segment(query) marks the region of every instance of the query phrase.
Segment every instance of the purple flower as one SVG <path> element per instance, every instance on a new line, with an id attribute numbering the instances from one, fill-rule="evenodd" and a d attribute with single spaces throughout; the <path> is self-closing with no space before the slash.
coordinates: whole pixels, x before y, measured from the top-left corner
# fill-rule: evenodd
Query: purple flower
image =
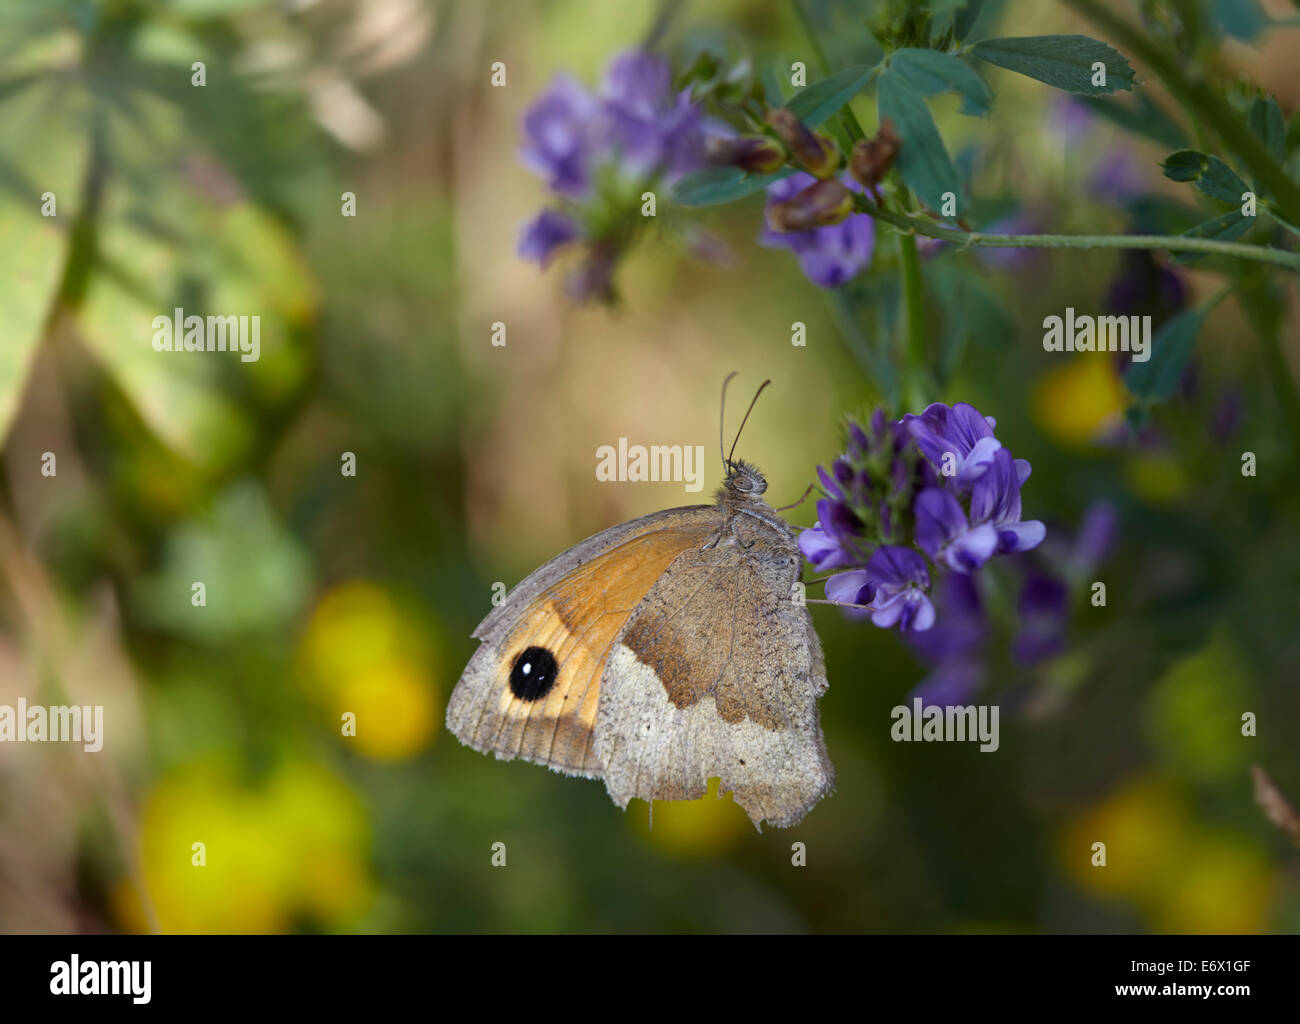
<path id="1" fill-rule="evenodd" d="M 634 50 L 617 57 L 610 63 L 598 94 L 593 94 L 568 75 L 557 76 L 523 115 L 520 161 L 541 176 L 566 209 L 544 211 L 522 228 L 518 249 L 521 257 L 546 266 L 561 246 L 580 239 L 591 247 L 587 258 L 567 277 L 567 292 L 576 299 L 613 298 L 613 271 L 625 241 L 613 232 L 596 237 L 584 236 L 582 225 L 623 223 L 645 188 L 672 183 L 683 174 L 705 165 L 707 135 L 717 129 L 706 120 L 687 92 L 673 94 L 670 67 L 663 58 Z"/>
<path id="2" fill-rule="evenodd" d="M 523 119 L 524 141 L 519 154 L 521 162 L 544 178 L 549 188 L 561 195 L 581 199 L 589 190 L 595 127 L 594 123 L 600 112 L 600 104 L 573 78 L 561 74 L 526 112 Z"/>
<path id="3" fill-rule="evenodd" d="M 1035 572 L 1027 578 L 1022 588 L 1019 599 L 1020 630 L 1013 643 L 1013 653 L 1021 663 L 1032 664 L 1059 653 L 1064 649 L 1067 612 L 1067 592 L 1064 582 Z"/>
<path id="4" fill-rule="evenodd" d="M 771 248 L 785 248 L 795 254 L 806 277 L 822 288 L 835 288 L 854 277 L 870 264 L 874 243 L 874 220 L 866 214 L 853 214 L 839 223 L 802 231 L 776 232 L 766 225 L 759 236 L 759 244 Z M 816 183 L 818 179 L 803 171 L 769 184 L 767 192 L 768 206 L 789 200 Z M 862 186 L 846 175 L 840 180 L 852 191 L 861 192 Z"/>
<path id="5" fill-rule="evenodd" d="M 708 132 L 698 106 L 691 101 L 689 88 L 674 96 L 671 90 L 671 70 L 665 60 L 641 51 L 632 51 L 616 57 L 607 70 L 601 95 L 606 105 L 611 140 L 619 156 L 621 168 L 626 175 L 637 180 L 660 174 L 669 185 L 685 173 L 704 165 Z"/>
<path id="6" fill-rule="evenodd" d="M 1098 500 L 1089 505 L 1085 512 L 1077 534 L 1069 560 L 1071 570 L 1081 576 L 1088 574 L 1105 558 L 1114 541 L 1118 526 L 1118 512 L 1110 501 Z"/>
<path id="7" fill-rule="evenodd" d="M 1123 250 L 1119 256 L 1120 270 L 1108 286 L 1104 303 L 1108 312 L 1123 315 L 1152 315 L 1154 328 L 1185 307 L 1187 300 L 1186 289 L 1180 276 L 1166 266 L 1158 262 L 1150 252 L 1145 250 Z"/>
<path id="8" fill-rule="evenodd" d="M 1032 549 L 1042 541 L 1046 533 L 1045 524 L 1036 520 L 1024 522 L 1020 521 L 1021 511 L 1020 485 L 1028 475 L 1028 463 L 1023 460 L 1013 460 L 1007 449 L 998 449 L 987 472 L 974 484 L 971 495 L 970 513 L 972 522 L 992 525 L 996 531 L 996 553 L 1001 554 Z M 1024 464 L 1024 476 L 1021 469 L 1020 463 Z"/>
<path id="9" fill-rule="evenodd" d="M 868 605 L 875 625 L 914 633 L 929 630 L 948 603 L 956 628 L 964 622 L 966 631 L 981 637 L 985 622 L 968 575 L 981 569 L 994 555 L 1030 550 L 1045 538 L 1043 523 L 1021 521 L 1020 488 L 1031 472 L 1028 461 L 1014 459 L 992 434 L 996 423 L 965 402 L 949 407 L 936 402 L 918 415 L 891 422 L 877 409 L 866 428 L 850 420 L 844 454 L 818 470 L 824 496 L 818 503 L 818 523 L 798 536 L 799 549 L 815 568 L 843 570 L 824 580 L 828 599 L 841 605 Z M 937 609 L 928 595 L 933 568 L 946 596 Z M 946 477 L 935 472 L 932 462 L 951 472 Z M 955 591 L 954 578 L 967 581 Z"/>
<path id="10" fill-rule="evenodd" d="M 706 126 L 699 107 L 690 100 L 688 90 L 676 95 L 671 92 L 670 67 L 664 59 L 636 50 L 616 57 L 608 67 L 599 96 L 594 96 L 570 76 L 558 75 L 524 115 L 521 161 L 544 178 L 551 189 L 564 197 L 580 200 L 590 197 L 594 175 L 604 166 L 615 166 L 624 179 L 640 182 L 662 175 L 668 183 L 705 163 Z"/>
<path id="11" fill-rule="evenodd" d="M 896 625 L 903 631 L 922 631 L 930 629 L 935 620 L 935 610 L 927 594 L 930 583 L 929 573 L 921 556 L 912 549 L 900 546 L 885 545 L 876 549 L 866 567 L 867 576 L 875 585 L 876 590 L 872 604 L 872 621 L 877 627 L 890 628 Z"/>
<path id="12" fill-rule="evenodd" d="M 1119 203 L 1123 203 L 1147 191 L 1149 187 L 1148 176 L 1132 150 L 1127 148 L 1118 148 L 1111 150 L 1093 166 L 1088 176 L 1086 186 L 1087 190 L 1095 199 Z"/>
<path id="13" fill-rule="evenodd" d="M 526 260 L 539 263 L 544 270 L 558 249 L 581 236 L 579 227 L 571 217 L 555 210 L 545 209 L 525 225 L 521 232 L 517 248 L 519 256 Z"/>
<path id="14" fill-rule="evenodd" d="M 916 541 L 932 560 L 944 562 L 957 572 L 966 573 L 979 569 L 997 551 L 999 540 L 997 529 L 987 521 L 973 526 L 968 524 L 966 515 L 957 499 L 951 492 L 938 488 L 927 488 L 918 495 L 916 502 Z"/>
<path id="15" fill-rule="evenodd" d="M 922 700 L 922 706 L 938 705 L 942 707 L 967 705 L 984 680 L 984 667 L 976 660 L 960 660 L 941 663 L 914 688 L 908 696 L 909 700 L 918 697 Z"/>
<path id="16" fill-rule="evenodd" d="M 864 605 L 872 603 L 876 593 L 876 587 L 867 570 L 859 569 L 835 575 L 826 581 L 825 592 L 827 599 L 838 603 Z"/>
<path id="17" fill-rule="evenodd" d="M 1061 137 L 1063 141 L 1071 143 L 1082 141 L 1090 132 L 1096 121 L 1096 116 L 1088 106 L 1078 99 L 1068 94 L 1058 94 L 1051 105 L 1050 116 L 1052 127 Z"/>
<path id="18" fill-rule="evenodd" d="M 602 84 L 601 94 L 606 101 L 631 115 L 650 119 L 660 112 L 671 89 L 671 73 L 667 61 L 645 52 L 633 50 L 622 53 L 613 59 L 606 70 Z"/>
<path id="19" fill-rule="evenodd" d="M 906 636 L 908 645 L 920 658 L 933 665 L 962 660 L 972 660 L 986 640 L 989 632 L 989 624 L 977 592 L 974 575 L 962 573 L 948 573 L 934 587 L 937 621 L 933 628 L 923 633 L 911 633 Z"/>
<path id="20" fill-rule="evenodd" d="M 613 296 L 613 276 L 617 254 L 611 246 L 604 244 L 597 244 L 590 247 L 586 256 L 565 278 L 566 293 L 576 302 L 583 302 L 595 298 L 607 300 Z"/>
<path id="21" fill-rule="evenodd" d="M 993 424 L 968 403 L 957 403 L 951 408 L 942 403 L 932 403 L 920 415 L 906 414 L 903 421 L 923 453 L 943 476 L 954 480 L 959 491 L 968 490 L 975 481 L 984 474 L 992 463 L 993 455 L 1002 445 L 993 435 Z"/>

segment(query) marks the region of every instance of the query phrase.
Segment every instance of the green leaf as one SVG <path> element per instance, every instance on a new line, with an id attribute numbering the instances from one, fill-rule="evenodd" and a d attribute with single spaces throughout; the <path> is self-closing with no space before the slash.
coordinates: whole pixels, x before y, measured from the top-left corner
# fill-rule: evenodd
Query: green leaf
<path id="1" fill-rule="evenodd" d="M 970 0 L 963 9 L 956 13 L 952 22 L 954 38 L 959 42 L 965 40 L 981 14 L 985 5 L 985 0 Z"/>
<path id="2" fill-rule="evenodd" d="M 993 97 L 988 85 L 968 64 L 949 54 L 933 50 L 907 48 L 896 51 L 890 58 L 890 67 L 899 73 L 914 88 L 927 97 L 950 91 L 957 93 L 963 100 L 961 112 L 973 116 L 982 116 L 988 113 Z"/>
<path id="3" fill-rule="evenodd" d="M 227 643 L 234 639 L 284 630 L 298 616 L 310 596 L 313 570 L 311 558 L 296 536 L 279 521 L 263 488 L 246 478 L 233 483 L 216 496 L 210 516 L 204 520 L 183 522 L 168 536 L 158 572 L 135 580 L 128 594 L 136 614 L 156 628 L 200 642 Z M 193 581 L 203 581 L 209 601 L 202 614 L 194 615 L 191 603 Z"/>
<path id="4" fill-rule="evenodd" d="M 1133 103 L 1124 103 L 1113 97 L 1082 97 L 1079 101 L 1092 111 L 1128 131 L 1142 135 L 1175 149 L 1185 148 L 1189 140 L 1180 125 L 1144 93 L 1135 91 Z"/>
<path id="5" fill-rule="evenodd" d="M 902 142 L 896 165 L 905 183 L 927 206 L 936 211 L 942 208 L 945 193 L 951 192 L 960 201 L 962 193 L 960 177 L 948 154 L 924 99 L 892 68 L 881 75 L 877 87 L 878 115 L 882 121 L 887 118 L 891 119 Z"/>
<path id="6" fill-rule="evenodd" d="M 1247 184 L 1220 158 L 1210 155 L 1205 170 L 1196 182 L 1196 187 L 1209 196 L 1234 205 L 1242 204 L 1242 194 L 1250 190 Z"/>
<path id="7" fill-rule="evenodd" d="M 1257 0 L 1214 0 L 1212 11 L 1212 18 L 1222 32 L 1244 41 L 1250 42 L 1270 25 L 1270 19 Z"/>
<path id="8" fill-rule="evenodd" d="M 727 167 L 707 167 L 683 176 L 672 188 L 671 199 L 680 205 L 690 207 L 702 207 L 728 203 L 764 189 L 770 184 L 794 173 L 793 169 L 786 169 L 767 175 L 754 175 L 737 168 Z"/>
<path id="9" fill-rule="evenodd" d="M 0 137 L 0 307 L 4 312 L 0 320 L 0 442 L 4 438 L 17 411 L 51 306 L 62 280 L 68 256 L 71 227 L 76 221 L 88 146 L 78 118 L 56 102 L 65 94 L 51 82 L 8 97 L 4 107 L 6 130 Z M 43 193 L 54 193 L 56 216 L 42 216 Z"/>
<path id="10" fill-rule="evenodd" d="M 1245 234 L 1255 222 L 1255 218 L 1243 216 L 1239 210 L 1233 210 L 1201 223 L 1182 233 L 1182 237 L 1215 239 L 1225 241 L 1233 241 Z M 1210 254 L 1186 251 L 1180 252 L 1174 251 L 1171 258 L 1176 262 L 1182 264 L 1192 263 Z"/>
<path id="11" fill-rule="evenodd" d="M 1150 358 L 1145 362 L 1132 364 L 1126 376 L 1126 383 L 1130 391 L 1139 399 L 1158 400 L 1167 399 L 1173 392 L 1193 351 L 1205 314 L 1198 308 L 1184 310 L 1165 322 L 1152 338 Z"/>
<path id="12" fill-rule="evenodd" d="M 808 128 L 816 128 L 862 91 L 875 73 L 875 67 L 870 65 L 856 65 L 817 81 L 794 93 L 786 103 L 785 108 L 793 112 Z"/>
<path id="13" fill-rule="evenodd" d="M 97 264 L 75 315 L 85 348 L 138 413 L 142 422 L 169 451 L 202 471 L 220 473 L 237 463 L 254 445 L 256 412 L 279 404 L 298 389 L 308 369 L 302 334 L 314 316 L 315 286 L 287 228 L 269 213 L 247 200 L 212 204 L 176 175 L 137 171 L 137 181 L 107 193 L 97 223 Z M 171 319 L 177 306 L 188 316 L 258 316 L 260 325 L 258 358 L 245 360 L 242 353 L 162 351 L 153 348 L 156 316 Z M 124 166 L 134 166 L 147 142 L 117 131 L 113 142 Z"/>
<path id="14" fill-rule="evenodd" d="M 1254 99 L 1249 115 L 1249 123 L 1252 130 L 1266 146 L 1275 161 L 1282 163 L 1286 154 L 1286 128 L 1276 99 L 1271 96 L 1261 97 Z"/>
<path id="15" fill-rule="evenodd" d="M 1176 181 L 1194 183 L 1195 187 L 1203 193 L 1221 201 L 1236 205 L 1242 202 L 1241 195 L 1249 189 L 1245 182 L 1222 160 L 1216 156 L 1192 150 L 1181 150 L 1169 155 L 1161 166 L 1166 177 Z"/>
<path id="16" fill-rule="evenodd" d="M 1106 43 L 1081 35 L 1050 35 L 1046 36 L 1003 38 L 983 41 L 975 45 L 971 52 L 978 58 L 1069 92 L 1093 96 L 1133 89 L 1134 71 L 1126 58 Z M 1093 85 L 1094 67 L 1099 61 L 1105 68 L 1104 86 Z"/>

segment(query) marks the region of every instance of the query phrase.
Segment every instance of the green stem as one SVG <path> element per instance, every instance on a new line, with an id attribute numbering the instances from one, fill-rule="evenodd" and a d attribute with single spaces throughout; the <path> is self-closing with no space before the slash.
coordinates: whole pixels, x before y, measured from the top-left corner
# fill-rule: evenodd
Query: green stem
<path id="1" fill-rule="evenodd" d="M 925 340 L 924 305 L 923 285 L 918 254 L 914 235 L 900 232 L 898 236 L 903 298 L 905 352 L 903 397 L 909 408 L 924 408 L 927 389 L 923 381 L 927 360 Z"/>
<path id="2" fill-rule="evenodd" d="M 1276 264 L 1300 273 L 1300 254 L 1258 245 L 1182 236 L 1136 235 L 987 234 L 944 227 L 925 218 L 908 215 L 880 208 L 866 196 L 854 193 L 854 202 L 858 210 L 912 234 L 921 235 L 958 243 L 963 247 L 1018 248 L 1099 248 L 1192 251 Z"/>
<path id="3" fill-rule="evenodd" d="M 1195 112 L 1197 123 L 1209 124 L 1229 149 L 1235 152 L 1258 180 L 1275 198 L 1284 215 L 1293 222 L 1300 223 L 1300 186 L 1293 182 L 1267 149 L 1209 81 L 1188 73 L 1178 61 L 1166 54 L 1138 28 L 1096 0 L 1064 0 L 1065 4 L 1103 29 L 1132 56 L 1138 59 L 1163 81 L 1170 91 L 1186 108 Z"/>
<path id="4" fill-rule="evenodd" d="M 1297 392 L 1297 381 L 1283 350 L 1279 335 L 1279 323 L 1263 315 L 1260 304 L 1252 301 L 1250 292 L 1244 292 L 1238 299 L 1238 304 L 1260 343 L 1262 347 L 1270 378 L 1280 408 L 1292 437 L 1300 437 L 1300 396 Z"/>

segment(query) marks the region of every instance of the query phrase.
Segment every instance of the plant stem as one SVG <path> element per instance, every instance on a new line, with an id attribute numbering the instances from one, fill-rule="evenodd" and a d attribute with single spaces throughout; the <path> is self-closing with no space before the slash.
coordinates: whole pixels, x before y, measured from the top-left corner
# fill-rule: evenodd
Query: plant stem
<path id="1" fill-rule="evenodd" d="M 1300 254 L 1258 245 L 1180 236 L 1142 235 L 1083 235 L 1037 234 L 1011 235 L 968 232 L 942 226 L 922 217 L 911 216 L 879 207 L 866 196 L 854 194 L 854 202 L 858 210 L 912 234 L 921 235 L 958 243 L 963 247 L 1018 248 L 1100 248 L 1192 251 L 1276 264 L 1300 273 Z"/>
<path id="2" fill-rule="evenodd" d="M 1126 50 L 1149 68 L 1189 110 L 1195 111 L 1197 123 L 1208 124 L 1275 198 L 1284 215 L 1294 223 L 1300 223 L 1300 186 L 1292 181 L 1263 144 L 1223 98 L 1215 87 L 1203 78 L 1188 73 L 1176 60 L 1163 53 L 1157 45 L 1127 20 L 1095 0 L 1064 0 L 1065 4 L 1106 31 Z"/>
<path id="3" fill-rule="evenodd" d="M 926 404 L 926 389 L 922 377 L 928 364 L 926 355 L 923 286 L 915 235 L 899 232 L 898 236 L 903 299 L 904 333 L 905 340 L 903 397 L 909 407 L 920 409 Z"/>

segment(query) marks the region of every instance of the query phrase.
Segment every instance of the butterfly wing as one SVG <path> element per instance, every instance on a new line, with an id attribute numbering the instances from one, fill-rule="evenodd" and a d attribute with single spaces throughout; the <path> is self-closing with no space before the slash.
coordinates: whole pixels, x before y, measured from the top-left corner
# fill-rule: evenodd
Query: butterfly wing
<path id="1" fill-rule="evenodd" d="M 795 824 L 833 787 L 834 775 L 820 728 L 817 699 L 828 689 L 822 652 L 808 609 L 790 598 L 802 565 L 792 531 L 783 522 L 740 515 L 715 547 L 684 552 L 659 577 L 612 647 L 601 682 L 596 751 L 611 798 L 622 807 L 634 796 L 646 801 L 696 799 L 704 795 L 709 778 L 720 777 L 719 795 L 729 789 L 757 826 L 764 820 L 783 827 Z"/>
<path id="2" fill-rule="evenodd" d="M 461 676 L 448 705 L 447 727 L 466 745 L 504 760 L 523 758 L 569 774 L 600 778 L 604 770 L 594 750 L 601 684 L 614 641 L 634 611 L 670 564 L 685 551 L 701 547 L 717 531 L 722 515 L 715 506 L 694 506 L 659 512 L 624 523 L 593 536 L 534 571 L 475 629 L 474 637 L 483 641 Z"/>

